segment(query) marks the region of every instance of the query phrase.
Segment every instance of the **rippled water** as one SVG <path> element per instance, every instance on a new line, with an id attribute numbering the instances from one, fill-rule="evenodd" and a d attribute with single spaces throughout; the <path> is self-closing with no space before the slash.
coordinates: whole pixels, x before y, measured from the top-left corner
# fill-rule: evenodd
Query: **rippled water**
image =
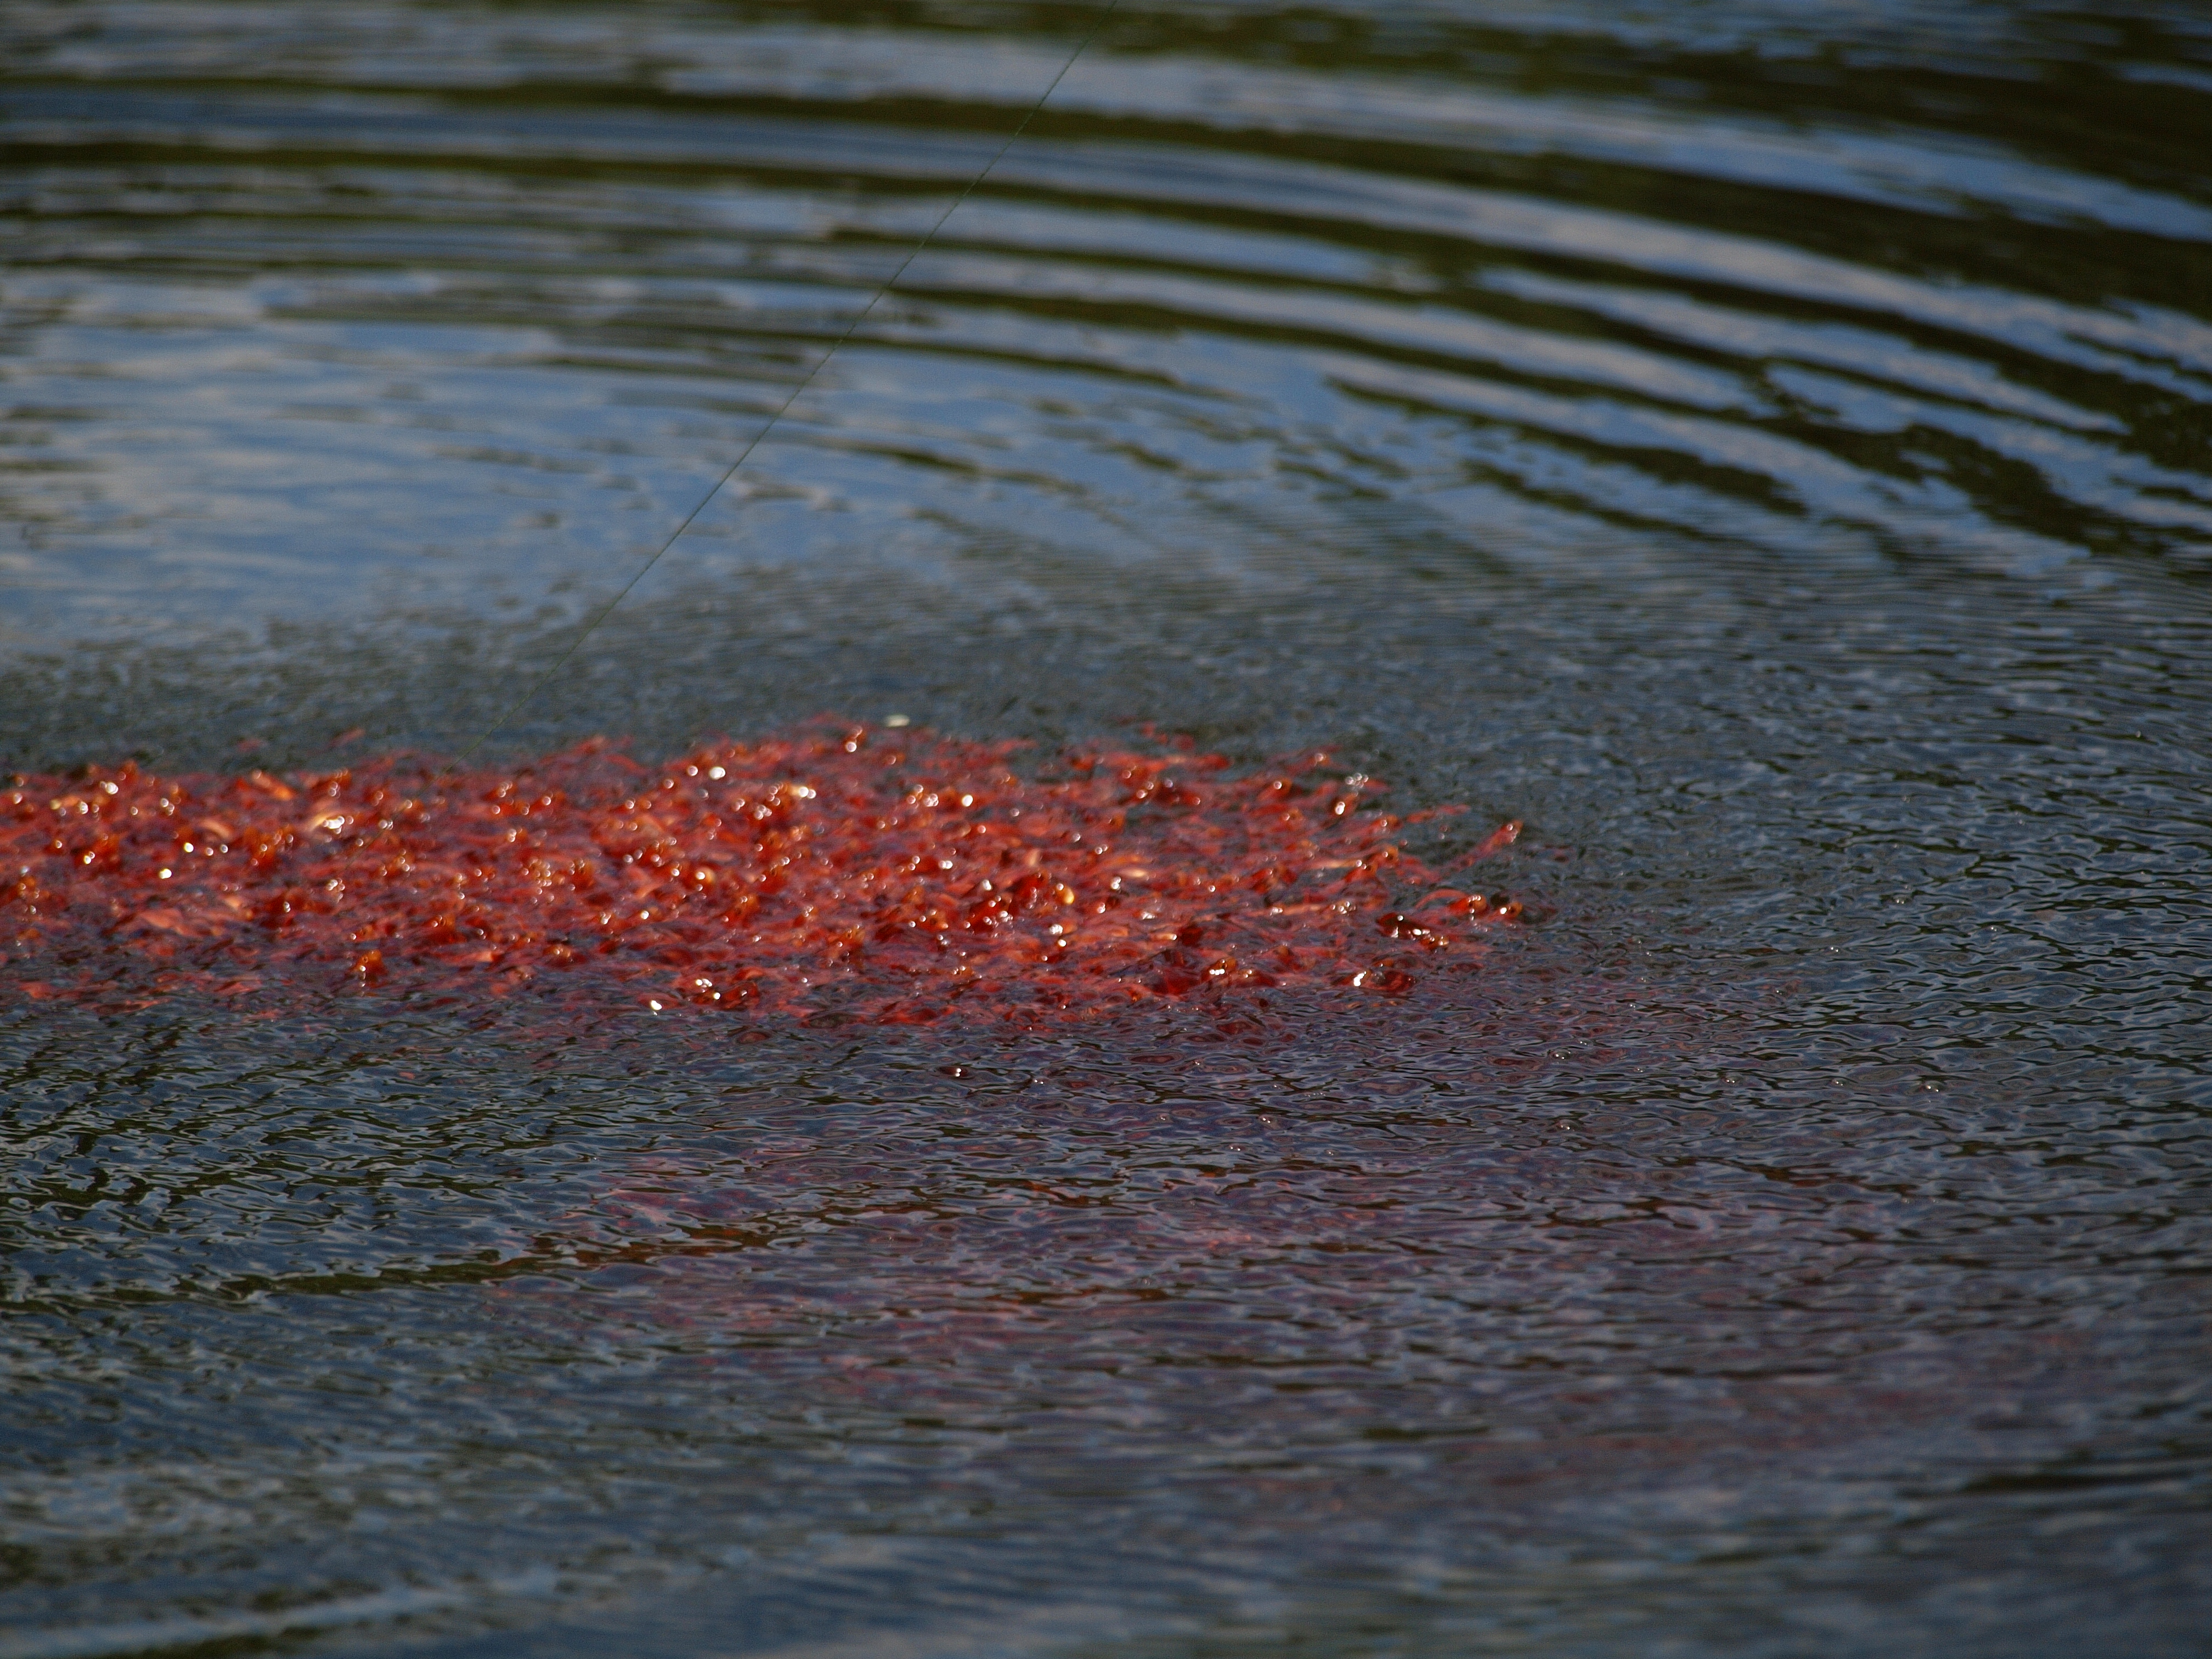
<path id="1" fill-rule="evenodd" d="M 1417 805 L 1452 799 L 1529 825 L 1503 878 L 1542 913 L 1453 1008 L 1351 1001 L 1248 1042 L 1170 1021 L 1025 1036 L 791 1029 L 748 1046 L 643 1015 L 589 1034 L 344 997 L 254 1020 L 180 998 L 131 1015 L 0 1006 L 0 1655 L 184 1649 L 873 1655 L 2195 1652 L 2212 1614 L 2206 870 L 2212 853 L 2212 26 L 2179 5 L 1246 4 L 1121 5 L 1030 127 L 703 517 L 495 744 L 514 753 L 622 732 L 646 755 L 835 711 L 1053 747 L 1153 722 L 1248 760 L 1326 743 Z M 637 569 L 1004 139 L 1097 18 L 1084 6 L 17 3 L 0 13 L 0 768 L 263 766 L 471 741 Z"/>

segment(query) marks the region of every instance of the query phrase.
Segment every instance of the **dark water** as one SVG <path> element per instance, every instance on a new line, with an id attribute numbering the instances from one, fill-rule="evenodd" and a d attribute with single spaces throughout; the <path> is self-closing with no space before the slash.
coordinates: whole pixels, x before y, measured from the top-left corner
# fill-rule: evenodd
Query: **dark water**
<path id="1" fill-rule="evenodd" d="M 643 752 L 836 710 L 1053 744 L 1152 720 L 1247 757 L 1325 742 L 1417 804 L 1450 799 L 1531 826 L 1502 880 L 1543 905 L 1471 1012 L 1362 1006 L 1243 1044 L 1138 1023 L 1054 1038 L 805 1031 L 737 1048 L 709 1025 L 647 1020 L 561 1045 L 526 1025 L 341 1000 L 258 1023 L 179 1001 L 131 1017 L 1 1008 L 0 1655 L 289 1650 L 865 1656 L 2198 1653 L 2212 1621 L 2211 975 L 2212 21 L 2153 3 L 1261 5 L 1122 6 L 1031 128 L 726 492 L 498 744 L 628 732 Z M 303 764 L 352 727 L 368 748 L 464 744 L 630 575 L 1018 119 L 1096 15 L 1071 5 L 15 4 L 0 12 L 0 766 Z"/>

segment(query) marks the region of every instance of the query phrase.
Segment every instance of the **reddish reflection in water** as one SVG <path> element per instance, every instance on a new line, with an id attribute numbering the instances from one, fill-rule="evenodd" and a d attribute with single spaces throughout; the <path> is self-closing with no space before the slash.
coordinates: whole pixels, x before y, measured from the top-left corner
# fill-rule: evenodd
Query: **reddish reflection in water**
<path id="1" fill-rule="evenodd" d="M 650 769 L 597 740 L 515 769 L 440 770 L 405 758 L 295 777 L 159 776 L 131 766 L 16 779 L 0 800 L 0 995 L 143 998 L 183 988 L 236 996 L 306 979 L 375 994 L 625 1000 L 650 1006 L 927 1024 L 956 1012 L 1033 1024 L 1165 998 L 1263 1005 L 1268 988 L 1326 985 L 1395 995 L 1437 969 L 1476 966 L 1482 932 L 1520 913 L 1444 880 L 1514 838 L 1509 823 L 1440 870 L 1402 846 L 1406 819 L 1377 810 L 1376 781 L 1329 772 L 1325 753 L 1238 776 L 1221 757 L 1182 750 L 1072 755 L 1030 776 L 1009 764 L 1019 744 L 964 743 L 918 732 L 828 726 L 757 744 L 717 744 Z"/>

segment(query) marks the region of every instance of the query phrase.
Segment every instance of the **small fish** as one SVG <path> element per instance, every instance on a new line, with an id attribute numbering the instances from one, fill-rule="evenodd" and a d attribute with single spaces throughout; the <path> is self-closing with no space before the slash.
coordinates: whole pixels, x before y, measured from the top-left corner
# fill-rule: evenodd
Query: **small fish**
<path id="1" fill-rule="evenodd" d="M 0 998 L 137 998 L 173 993 L 504 997 L 525 991 L 561 1005 L 902 1024 L 983 1018 L 1030 1024 L 1092 1017 L 1148 1000 L 1260 999 L 1287 987 L 1406 994 L 1441 957 L 1479 955 L 1480 935 L 1520 909 L 1441 884 L 1443 875 L 1501 851 L 1522 829 L 1508 822 L 1443 870 L 1431 871 L 1402 844 L 1408 821 L 1364 808 L 1384 787 L 1369 776 L 1329 776 L 1319 755 L 1239 775 L 1227 760 L 1178 741 L 1017 772 L 1011 746 L 841 724 L 749 744 L 716 744 L 650 768 L 597 739 L 520 767 L 437 770 L 416 759 L 366 760 L 324 774 L 158 776 L 129 763 L 71 780 L 21 777 L 0 799 Z"/>

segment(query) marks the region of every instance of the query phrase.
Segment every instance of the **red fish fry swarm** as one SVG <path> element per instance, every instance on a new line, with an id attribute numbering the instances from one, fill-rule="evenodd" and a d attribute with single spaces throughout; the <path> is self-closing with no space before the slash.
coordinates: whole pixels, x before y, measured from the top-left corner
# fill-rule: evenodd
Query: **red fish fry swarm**
<path id="1" fill-rule="evenodd" d="M 598 740 L 514 769 L 443 770 L 396 759 L 325 774 L 159 776 L 133 766 L 17 779 L 0 793 L 0 999 L 243 993 L 272 983 L 316 982 L 386 995 L 540 995 L 649 1006 L 927 1023 L 955 1012 L 1030 1021 L 1083 1016 L 1147 1000 L 1326 984 L 1401 993 L 1443 958 L 1471 959 L 1481 932 L 1519 910 L 1449 886 L 1399 844 L 1405 820 L 1377 810 L 1374 781 L 1327 774 L 1325 755 L 1240 777 L 1218 756 L 1176 752 L 1074 755 L 1025 776 L 1009 763 L 1018 745 L 966 743 L 921 733 L 837 727 L 782 740 L 713 745 L 648 769 Z M 1518 830 L 1507 824 L 1458 863 L 1497 849 Z"/>

